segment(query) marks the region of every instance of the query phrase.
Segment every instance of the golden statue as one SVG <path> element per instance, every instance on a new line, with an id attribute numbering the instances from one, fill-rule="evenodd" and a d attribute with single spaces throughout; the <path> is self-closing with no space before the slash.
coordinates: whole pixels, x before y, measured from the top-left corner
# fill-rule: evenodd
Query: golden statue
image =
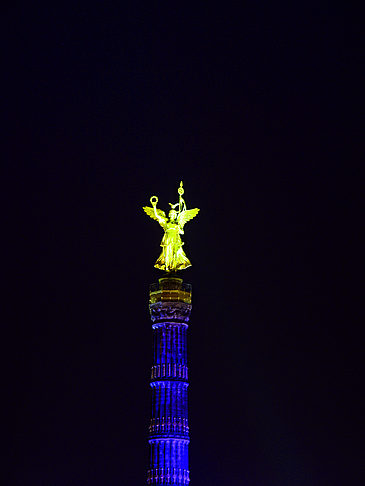
<path id="1" fill-rule="evenodd" d="M 165 212 L 156 208 L 158 200 L 157 196 L 153 196 L 149 199 L 153 207 L 143 207 L 144 211 L 153 219 L 157 220 L 165 232 L 161 243 L 162 251 L 154 266 L 159 269 L 169 272 L 173 272 L 184 269 L 192 265 L 187 257 L 183 249 L 183 244 L 180 235 L 185 233 L 183 228 L 186 222 L 194 218 L 199 212 L 198 208 L 187 210 L 185 201 L 182 196 L 184 193 L 183 184 L 181 181 L 178 190 L 179 202 L 175 204 L 169 203 L 171 207 L 167 218 Z M 178 207 L 178 210 L 174 209 Z"/>

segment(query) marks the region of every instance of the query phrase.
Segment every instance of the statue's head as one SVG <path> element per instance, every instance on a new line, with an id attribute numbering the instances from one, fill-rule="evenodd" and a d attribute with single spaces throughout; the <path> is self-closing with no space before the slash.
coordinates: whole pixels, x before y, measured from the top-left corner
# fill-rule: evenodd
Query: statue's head
<path id="1" fill-rule="evenodd" d="M 177 213 L 176 211 L 172 209 L 171 211 L 170 209 L 169 216 L 170 220 L 173 221 L 177 218 Z"/>

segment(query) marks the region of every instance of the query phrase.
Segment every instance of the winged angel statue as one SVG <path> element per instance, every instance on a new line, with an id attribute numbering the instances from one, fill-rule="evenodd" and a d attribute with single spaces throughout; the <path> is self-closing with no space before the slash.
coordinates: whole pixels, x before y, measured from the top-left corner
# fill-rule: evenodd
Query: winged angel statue
<path id="1" fill-rule="evenodd" d="M 167 218 L 164 211 L 156 208 L 158 200 L 157 196 L 152 196 L 150 200 L 152 207 L 142 207 L 149 217 L 157 221 L 161 225 L 165 232 L 161 243 L 162 251 L 154 266 L 159 269 L 169 272 L 173 272 L 184 269 L 192 265 L 187 257 L 183 249 L 183 244 L 180 235 L 184 233 L 184 227 L 185 223 L 194 218 L 199 212 L 198 208 L 187 210 L 185 202 L 182 196 L 184 193 L 183 184 L 181 181 L 178 189 L 179 197 L 179 202 L 175 204 L 169 203 L 171 207 Z"/>

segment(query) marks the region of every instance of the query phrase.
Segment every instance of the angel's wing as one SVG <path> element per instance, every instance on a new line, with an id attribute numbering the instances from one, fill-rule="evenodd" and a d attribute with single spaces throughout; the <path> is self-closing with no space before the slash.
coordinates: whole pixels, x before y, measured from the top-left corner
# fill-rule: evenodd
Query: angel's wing
<path id="1" fill-rule="evenodd" d="M 197 215 L 200 210 L 201 209 L 195 208 L 193 209 L 186 210 L 182 212 L 181 212 L 179 216 L 178 217 L 178 223 L 182 229 L 186 222 L 192 219 Z"/>
<path id="2" fill-rule="evenodd" d="M 149 216 L 153 219 L 159 222 L 160 226 L 161 225 L 167 222 L 167 220 L 165 212 L 161 210 L 156 208 L 156 211 L 159 217 L 160 218 L 156 217 L 154 210 L 152 207 L 143 207 L 143 209 L 146 213 Z"/>

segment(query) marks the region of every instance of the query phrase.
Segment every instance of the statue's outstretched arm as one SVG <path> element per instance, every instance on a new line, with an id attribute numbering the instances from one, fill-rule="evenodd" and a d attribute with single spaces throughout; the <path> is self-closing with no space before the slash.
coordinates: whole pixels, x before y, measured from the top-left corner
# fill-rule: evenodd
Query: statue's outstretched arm
<path id="1" fill-rule="evenodd" d="M 157 196 L 152 196 L 150 199 L 150 201 L 154 210 L 154 214 L 161 226 L 165 223 L 165 219 L 167 219 L 160 216 L 159 212 L 162 212 L 156 208 L 158 200 Z"/>
<path id="2" fill-rule="evenodd" d="M 162 210 L 156 208 L 157 202 L 158 202 L 158 198 L 156 196 L 152 196 L 150 200 L 152 207 L 143 207 L 144 210 L 148 216 L 157 221 L 164 228 L 167 221 L 167 218 L 165 214 Z"/>

